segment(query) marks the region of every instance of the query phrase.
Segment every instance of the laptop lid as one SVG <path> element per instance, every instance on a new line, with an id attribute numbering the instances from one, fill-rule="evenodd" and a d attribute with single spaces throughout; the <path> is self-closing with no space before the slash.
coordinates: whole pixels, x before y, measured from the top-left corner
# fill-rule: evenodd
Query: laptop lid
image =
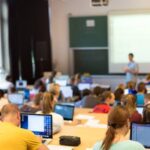
<path id="1" fill-rule="evenodd" d="M 142 124 L 132 123 L 131 126 L 130 135 L 130 139 L 134 141 L 140 142 L 145 148 L 150 148 L 150 140 L 149 142 L 150 136 L 150 124 Z"/>
<path id="2" fill-rule="evenodd" d="M 21 116 L 21 128 L 27 129 L 31 131 L 35 134 L 43 137 L 44 138 L 52 138 L 53 133 L 52 130 L 52 115 L 36 114 L 32 114 L 22 113 Z"/>
<path id="3" fill-rule="evenodd" d="M 74 106 L 72 105 L 66 105 L 60 104 L 56 104 L 54 110 L 54 112 L 61 115 L 62 117 L 63 115 L 64 120 L 69 120 L 67 121 L 72 120 L 73 120 L 74 112 Z"/>
<path id="4" fill-rule="evenodd" d="M 73 92 L 71 86 L 61 86 L 61 88 L 60 88 L 64 97 L 66 98 L 73 97 Z"/>
<path id="5" fill-rule="evenodd" d="M 79 90 L 82 91 L 85 89 L 90 89 L 91 87 L 92 86 L 88 83 L 79 83 L 78 86 Z"/>
<path id="6" fill-rule="evenodd" d="M 20 93 L 14 93 L 12 94 L 8 94 L 8 100 L 12 103 L 18 105 L 23 105 L 24 103 L 24 95 Z"/>
<path id="7" fill-rule="evenodd" d="M 27 81 L 25 80 L 17 80 L 16 83 L 16 89 L 25 89 L 27 86 Z"/>

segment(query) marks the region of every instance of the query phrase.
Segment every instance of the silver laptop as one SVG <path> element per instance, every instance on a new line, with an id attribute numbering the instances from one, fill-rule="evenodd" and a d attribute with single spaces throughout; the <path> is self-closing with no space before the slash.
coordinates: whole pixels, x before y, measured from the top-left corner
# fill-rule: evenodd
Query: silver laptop
<path id="1" fill-rule="evenodd" d="M 52 129 L 52 115 L 36 114 L 32 114 L 22 113 L 21 116 L 21 128 L 27 129 L 31 131 L 36 135 L 41 136 L 43 139 L 42 143 L 46 144 L 46 145 L 51 142 L 53 134 Z"/>

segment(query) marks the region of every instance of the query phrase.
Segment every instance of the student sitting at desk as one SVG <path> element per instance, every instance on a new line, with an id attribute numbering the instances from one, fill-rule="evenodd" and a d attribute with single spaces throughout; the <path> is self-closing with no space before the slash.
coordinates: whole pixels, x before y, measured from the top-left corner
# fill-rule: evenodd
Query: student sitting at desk
<path id="1" fill-rule="evenodd" d="M 42 110 L 37 112 L 37 114 L 51 114 L 53 118 L 53 134 L 59 132 L 61 129 L 64 123 L 63 117 L 60 115 L 53 112 L 52 113 L 55 104 L 54 97 L 50 92 L 46 92 L 43 94 L 43 98 L 41 102 L 41 108 Z"/>
<path id="2" fill-rule="evenodd" d="M 139 106 L 143 106 L 144 104 L 144 96 L 146 92 L 146 90 L 145 83 L 141 82 L 138 84 L 138 93 L 136 95 L 136 104 Z"/>
<path id="3" fill-rule="evenodd" d="M 110 105 L 114 104 L 115 97 L 113 93 L 110 91 L 105 91 L 102 96 L 104 101 L 104 102 L 95 106 L 93 110 L 94 113 L 108 113 L 109 112 L 111 108 Z"/>
<path id="4" fill-rule="evenodd" d="M 142 121 L 142 117 L 140 113 L 136 110 L 136 97 L 134 95 L 130 94 L 123 96 L 122 100 L 121 100 L 124 107 L 129 111 L 130 117 L 130 121 L 132 122 L 141 123 Z"/>
<path id="5" fill-rule="evenodd" d="M 128 132 L 130 127 L 129 116 L 128 112 L 125 107 L 119 106 L 115 106 L 110 112 L 108 116 L 108 127 L 105 138 L 104 139 L 102 142 L 97 142 L 94 147 L 93 150 L 144 150 L 145 148 L 139 143 L 134 141 L 126 140 L 126 136 Z"/>
<path id="6" fill-rule="evenodd" d="M 146 104 L 148 105 L 144 106 L 143 111 L 143 123 L 150 123 L 150 104 Z"/>
<path id="7" fill-rule="evenodd" d="M 7 104 L 9 103 L 7 98 L 4 97 L 4 93 L 3 90 L 0 90 L 0 112 L 2 108 L 2 107 Z"/>
<path id="8" fill-rule="evenodd" d="M 41 138 L 34 135 L 31 131 L 23 129 L 20 128 L 20 114 L 19 110 L 17 106 L 12 104 L 7 104 L 2 108 L 1 115 L 0 129 L 0 149 L 7 150 L 48 150 L 48 148 L 44 145 L 41 142 Z M 35 124 L 36 126 L 36 123 Z"/>
<path id="9" fill-rule="evenodd" d="M 122 96 L 123 98 L 124 90 L 121 88 L 117 88 L 114 93 L 115 97 L 115 101 L 114 106 L 116 106 L 120 104 L 121 102 Z"/>

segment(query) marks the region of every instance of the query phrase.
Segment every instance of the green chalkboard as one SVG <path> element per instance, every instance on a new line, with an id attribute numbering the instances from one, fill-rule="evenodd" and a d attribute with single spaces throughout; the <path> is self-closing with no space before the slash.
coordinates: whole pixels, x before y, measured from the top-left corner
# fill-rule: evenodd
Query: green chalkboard
<path id="1" fill-rule="evenodd" d="M 69 30 L 70 40 L 70 47 L 107 47 L 108 45 L 107 28 L 107 16 L 92 16 L 88 17 L 70 17 L 69 20 Z M 94 25 L 91 25 L 90 27 L 91 22 L 93 24 L 94 22 Z"/>
<path id="2" fill-rule="evenodd" d="M 108 74 L 108 50 L 104 49 L 105 50 L 97 50 L 91 49 L 93 50 L 74 50 L 74 71 L 75 73 L 82 72 L 80 73 L 88 72 L 92 74 L 98 75 L 99 74 L 103 74 L 101 75 Z"/>

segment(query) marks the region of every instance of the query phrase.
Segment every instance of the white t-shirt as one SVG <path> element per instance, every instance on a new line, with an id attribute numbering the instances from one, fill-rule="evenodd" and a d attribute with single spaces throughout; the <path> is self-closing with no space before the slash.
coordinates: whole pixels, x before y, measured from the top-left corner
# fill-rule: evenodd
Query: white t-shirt
<path id="1" fill-rule="evenodd" d="M 0 101 L 0 112 L 2 108 L 2 107 L 7 104 L 9 103 L 7 98 L 1 98 Z"/>
<path id="2" fill-rule="evenodd" d="M 56 113 L 52 112 L 50 113 L 48 113 L 52 115 L 53 119 L 53 134 L 54 134 L 60 131 L 64 123 L 63 117 L 60 115 Z M 35 113 L 37 114 L 43 114 L 42 111 L 38 111 L 38 112 Z"/>

